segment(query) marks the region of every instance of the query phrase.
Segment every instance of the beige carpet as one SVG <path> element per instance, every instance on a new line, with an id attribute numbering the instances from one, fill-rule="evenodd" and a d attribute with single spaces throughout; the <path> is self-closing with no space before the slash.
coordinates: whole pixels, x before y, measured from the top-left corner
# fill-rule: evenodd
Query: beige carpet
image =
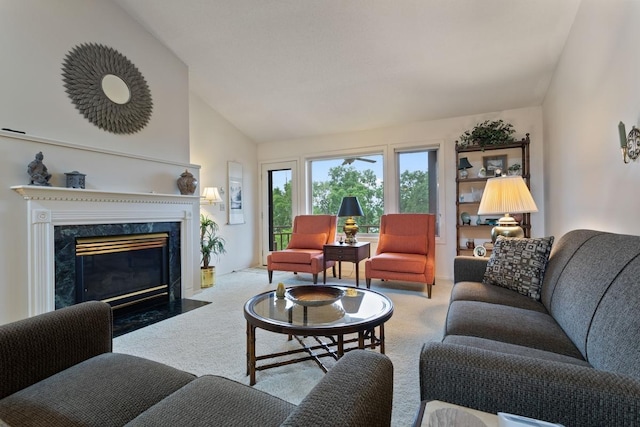
<path id="1" fill-rule="evenodd" d="M 213 302 L 205 306 L 127 334 L 114 339 L 114 351 L 149 358 L 198 375 L 209 374 L 220 375 L 247 384 L 246 367 L 246 325 L 243 315 L 243 304 L 255 294 L 274 289 L 278 281 L 287 285 L 312 284 L 311 275 L 275 272 L 272 286 L 268 284 L 266 268 L 251 268 L 218 277 L 216 285 L 198 294 L 193 298 Z M 383 282 L 374 280 L 371 288 L 387 295 L 394 302 L 394 315 L 385 325 L 386 353 L 394 363 L 394 396 L 392 426 L 402 427 L 411 425 L 419 404 L 418 364 L 420 348 L 424 342 L 441 338 L 452 282 L 440 280 L 433 289 L 432 299 L 426 299 L 426 291 L 418 284 L 398 282 Z M 314 362 L 309 361 L 257 372 L 257 388 L 296 404 L 303 398 L 324 374 Z M 257 355 L 295 348 L 299 345 L 296 341 L 288 341 L 285 335 L 257 330 Z M 328 276 L 327 284 L 354 285 L 353 273 L 343 271 L 342 281 Z M 364 286 L 362 277 L 360 287 Z"/>

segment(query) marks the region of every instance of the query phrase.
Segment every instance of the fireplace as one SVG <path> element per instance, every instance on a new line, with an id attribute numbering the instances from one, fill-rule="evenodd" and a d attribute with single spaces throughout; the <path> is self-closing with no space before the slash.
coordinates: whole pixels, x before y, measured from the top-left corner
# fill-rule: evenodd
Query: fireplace
<path id="1" fill-rule="evenodd" d="M 168 233 L 148 233 L 150 234 L 78 238 L 75 245 L 76 259 L 76 303 L 93 300 L 108 302 L 114 309 L 149 301 L 169 302 L 168 282 L 169 272 Z"/>
<path id="2" fill-rule="evenodd" d="M 26 201 L 27 221 L 28 261 L 28 315 L 32 316 L 77 303 L 76 293 L 76 240 L 87 237 L 99 237 L 167 233 L 168 268 L 167 293 L 170 301 L 188 298 L 200 290 L 197 242 L 198 230 L 196 221 L 199 211 L 199 197 L 170 194 L 144 193 L 133 193 L 98 190 L 32 186 L 13 186 L 13 190 L 19 193 Z"/>

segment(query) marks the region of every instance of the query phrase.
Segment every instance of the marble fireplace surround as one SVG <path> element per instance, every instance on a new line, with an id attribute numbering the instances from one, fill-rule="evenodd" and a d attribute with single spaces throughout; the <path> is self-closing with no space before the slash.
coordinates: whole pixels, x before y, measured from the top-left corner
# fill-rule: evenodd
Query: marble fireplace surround
<path id="1" fill-rule="evenodd" d="M 180 224 L 180 244 L 181 294 L 184 299 L 193 295 L 200 254 L 195 250 L 198 218 L 193 218 L 198 214 L 199 196 L 191 196 L 149 193 L 135 193 L 53 187 L 42 187 L 25 185 L 10 187 L 27 201 L 27 228 L 29 316 L 55 310 L 55 280 L 54 227 L 64 225 L 117 224 L 163 222 L 176 222 Z"/>

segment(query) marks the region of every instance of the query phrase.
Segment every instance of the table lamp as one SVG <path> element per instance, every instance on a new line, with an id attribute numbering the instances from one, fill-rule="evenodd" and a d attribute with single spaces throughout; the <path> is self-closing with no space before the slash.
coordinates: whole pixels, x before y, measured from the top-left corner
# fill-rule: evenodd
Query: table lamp
<path id="1" fill-rule="evenodd" d="M 219 203 L 223 201 L 220 195 L 219 191 L 217 187 L 205 187 L 202 194 L 201 199 L 207 201 L 209 205 L 210 204 Z"/>
<path id="2" fill-rule="evenodd" d="M 352 244 L 356 243 L 356 235 L 359 229 L 353 217 L 356 216 L 364 216 L 362 209 L 357 197 L 353 196 L 346 196 L 348 197 L 343 197 L 338 214 L 339 217 L 347 217 L 343 230 L 346 236 L 345 242 L 348 244 Z"/>
<path id="3" fill-rule="evenodd" d="M 498 224 L 491 231 L 491 237 L 493 244 L 499 235 L 507 237 L 524 237 L 524 232 L 515 219 L 510 214 L 537 212 L 538 210 L 530 192 L 522 176 L 516 176 L 504 176 L 488 179 L 483 194 L 478 210 L 478 215 L 489 215 L 504 214 L 504 216 L 498 220 Z"/>
<path id="4" fill-rule="evenodd" d="M 460 177 L 461 179 L 465 179 L 468 177 L 468 173 L 467 169 L 473 167 L 469 162 L 467 157 L 461 157 L 459 161 L 458 169 L 460 172 Z"/>

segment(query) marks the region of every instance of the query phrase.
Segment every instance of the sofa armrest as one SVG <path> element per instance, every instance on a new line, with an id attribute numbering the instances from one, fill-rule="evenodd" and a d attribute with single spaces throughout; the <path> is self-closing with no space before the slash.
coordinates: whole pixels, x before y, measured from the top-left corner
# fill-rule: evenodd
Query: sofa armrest
<path id="1" fill-rule="evenodd" d="M 423 346 L 420 357 L 420 387 L 422 400 L 440 400 L 492 413 L 505 412 L 563 424 L 567 427 L 576 426 L 630 425 L 640 420 L 640 381 L 588 367 L 507 354 L 470 347 L 431 341 Z"/>
<path id="2" fill-rule="evenodd" d="M 488 258 L 475 257 L 469 256 L 456 256 L 454 259 L 454 283 L 465 281 L 482 282 L 488 261 Z"/>
<path id="3" fill-rule="evenodd" d="M 360 350 L 354 350 L 345 354 L 327 373 L 283 423 L 282 426 L 337 426 L 354 427 L 389 426 L 391 421 L 393 390 L 393 365 L 387 356 L 372 351 Z"/>
<path id="4" fill-rule="evenodd" d="M 0 384 L 0 398 L 3 398 L 80 362 L 95 356 L 112 350 L 112 314 L 111 307 L 105 303 L 93 301 L 79 304 L 0 326 L 0 370 L 2 377 Z"/>

